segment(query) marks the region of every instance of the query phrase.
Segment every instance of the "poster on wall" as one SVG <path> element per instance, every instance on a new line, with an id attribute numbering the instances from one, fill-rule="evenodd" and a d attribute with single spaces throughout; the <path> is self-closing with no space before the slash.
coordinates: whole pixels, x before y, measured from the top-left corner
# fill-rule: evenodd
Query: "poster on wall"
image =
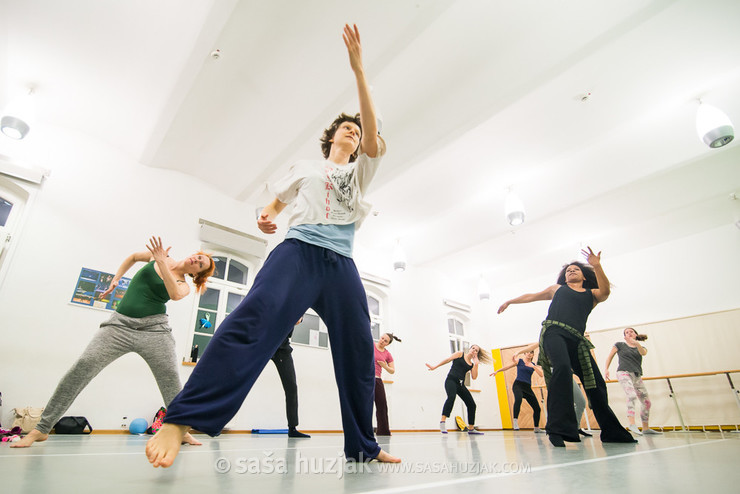
<path id="1" fill-rule="evenodd" d="M 113 292 L 106 299 L 101 299 L 102 293 L 106 291 L 115 275 L 83 267 L 80 273 L 72 298 L 71 302 L 75 304 L 85 306 L 111 310 L 115 310 L 123 297 L 129 285 L 130 278 L 122 278 Z"/>

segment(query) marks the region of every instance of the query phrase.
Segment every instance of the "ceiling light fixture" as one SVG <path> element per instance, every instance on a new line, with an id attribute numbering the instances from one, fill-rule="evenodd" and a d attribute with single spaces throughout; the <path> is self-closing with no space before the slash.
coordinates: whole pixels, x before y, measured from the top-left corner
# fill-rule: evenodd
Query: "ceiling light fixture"
<path id="1" fill-rule="evenodd" d="M 486 301 L 490 300 L 490 294 L 491 290 L 489 285 L 481 274 L 478 283 L 478 296 L 481 301 Z"/>
<path id="2" fill-rule="evenodd" d="M 699 139 L 711 148 L 719 148 L 731 142 L 734 138 L 734 129 L 729 117 L 720 110 L 712 106 L 704 104 L 699 100 L 699 107 L 697 111 L 696 123 L 696 127 Z"/>
<path id="3" fill-rule="evenodd" d="M 406 267 L 406 256 L 404 251 L 400 243 L 400 239 L 399 239 L 394 249 L 393 256 L 393 267 L 395 271 L 400 272 L 405 271 Z"/>
<path id="4" fill-rule="evenodd" d="M 34 87 L 29 87 L 27 94 L 12 100 L 3 112 L 0 121 L 0 131 L 8 137 L 19 140 L 24 138 L 30 130 L 31 122 L 34 118 L 34 111 L 32 98 L 34 91 Z"/>
<path id="5" fill-rule="evenodd" d="M 523 224 L 526 215 L 522 201 L 518 197 L 511 188 L 509 188 L 505 203 L 505 215 L 508 222 L 511 226 L 518 226 Z"/>

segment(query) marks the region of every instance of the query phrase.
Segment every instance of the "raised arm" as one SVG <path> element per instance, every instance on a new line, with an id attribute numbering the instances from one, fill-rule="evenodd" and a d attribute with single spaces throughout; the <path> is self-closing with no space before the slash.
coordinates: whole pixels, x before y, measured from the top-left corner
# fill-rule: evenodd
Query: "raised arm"
<path id="1" fill-rule="evenodd" d="M 605 376 L 606 380 L 610 380 L 609 371 L 609 367 L 611 363 L 613 358 L 617 351 L 617 347 L 613 346 L 607 358 L 605 366 Z"/>
<path id="2" fill-rule="evenodd" d="M 604 301 L 610 296 L 610 284 L 608 279 L 606 276 L 600 263 L 601 250 L 596 254 L 592 251 L 590 247 L 587 247 L 588 251 L 582 249 L 582 253 L 587 257 L 587 261 L 594 269 L 597 278 L 598 288 L 592 290 L 592 295 L 594 299 L 594 306 L 599 303 Z"/>
<path id="3" fill-rule="evenodd" d="M 425 364 L 430 371 L 434 370 L 441 366 L 446 364 L 462 356 L 463 352 L 462 351 L 458 351 L 453 354 L 449 357 L 442 361 L 438 364 L 432 367 L 429 363 Z"/>
<path id="4" fill-rule="evenodd" d="M 515 363 L 518 362 L 518 357 L 519 355 L 528 353 L 532 351 L 536 351 L 539 347 L 539 342 L 535 342 L 525 347 L 521 350 L 512 356 L 512 359 Z"/>
<path id="5" fill-rule="evenodd" d="M 541 377 L 544 377 L 544 375 L 541 367 L 533 363 L 533 368 L 536 373 Z"/>
<path id="6" fill-rule="evenodd" d="M 376 157 L 378 153 L 377 138 L 378 129 L 375 111 L 369 87 L 365 75 L 362 60 L 362 50 L 359 31 L 356 25 L 351 26 L 345 24 L 343 38 L 345 44 L 347 48 L 351 67 L 356 79 L 360 112 L 360 118 L 362 130 L 361 146 L 361 150 L 371 158 Z"/>
<path id="7" fill-rule="evenodd" d="M 495 376 L 497 373 L 505 371 L 517 366 L 517 363 L 514 363 L 507 366 L 501 368 L 495 371 L 488 376 Z"/>
<path id="8" fill-rule="evenodd" d="M 472 362 L 473 366 L 470 372 L 471 372 L 471 377 L 473 380 L 477 379 L 478 375 L 479 361 L 477 357 L 478 356 L 474 357 L 473 356 Z"/>
<path id="9" fill-rule="evenodd" d="M 497 312 L 500 314 L 511 304 L 521 304 L 544 300 L 552 300 L 553 297 L 560 285 L 555 284 L 540 292 L 528 294 L 525 294 L 510 300 L 501 305 Z"/>
<path id="10" fill-rule="evenodd" d="M 258 227 L 263 233 L 270 234 L 274 234 L 277 229 L 277 225 L 273 221 L 285 208 L 288 205 L 275 198 L 272 202 L 263 208 L 257 221 Z"/>
<path id="11" fill-rule="evenodd" d="M 170 262 L 172 262 L 168 255 L 170 248 L 164 249 L 162 243 L 161 238 L 157 237 L 151 237 L 149 245 L 147 247 L 158 268 L 161 275 L 170 299 L 176 301 L 185 297 L 190 293 L 190 288 L 184 280 L 180 280 L 175 277 L 170 269 Z"/>
<path id="12" fill-rule="evenodd" d="M 132 266 L 138 262 L 148 262 L 153 259 L 149 252 L 138 252 L 127 256 L 115 274 L 113 279 L 112 279 L 108 289 L 100 295 L 101 300 L 107 298 L 114 291 L 121 279 Z"/>

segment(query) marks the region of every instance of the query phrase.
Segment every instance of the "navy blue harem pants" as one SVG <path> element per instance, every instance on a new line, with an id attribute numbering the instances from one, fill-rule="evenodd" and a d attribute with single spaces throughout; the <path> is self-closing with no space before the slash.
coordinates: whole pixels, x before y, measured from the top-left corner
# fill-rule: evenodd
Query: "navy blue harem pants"
<path id="1" fill-rule="evenodd" d="M 374 353 L 366 295 L 353 260 L 327 249 L 289 238 L 274 249 L 257 275 L 253 286 L 243 301 L 220 325 L 183 389 L 169 405 L 164 422 L 189 426 L 215 437 L 240 408 L 246 396 L 267 363 L 299 319 L 309 307 L 316 311 L 328 328 L 336 382 L 338 387 L 345 442 L 344 451 L 347 458 L 366 461 L 376 457 L 381 450 L 373 435 L 372 420 L 374 393 Z"/>

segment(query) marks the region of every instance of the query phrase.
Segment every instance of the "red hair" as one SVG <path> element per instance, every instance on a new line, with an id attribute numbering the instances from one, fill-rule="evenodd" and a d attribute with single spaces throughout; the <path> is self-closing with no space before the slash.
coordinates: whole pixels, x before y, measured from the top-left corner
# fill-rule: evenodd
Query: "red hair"
<path id="1" fill-rule="evenodd" d="M 201 251 L 200 251 L 195 255 L 203 255 L 208 258 L 210 262 L 209 266 L 202 271 L 194 275 L 191 275 L 196 288 L 196 293 L 202 294 L 206 289 L 205 285 L 209 277 L 213 275 L 215 271 L 215 263 L 211 255 Z"/>

